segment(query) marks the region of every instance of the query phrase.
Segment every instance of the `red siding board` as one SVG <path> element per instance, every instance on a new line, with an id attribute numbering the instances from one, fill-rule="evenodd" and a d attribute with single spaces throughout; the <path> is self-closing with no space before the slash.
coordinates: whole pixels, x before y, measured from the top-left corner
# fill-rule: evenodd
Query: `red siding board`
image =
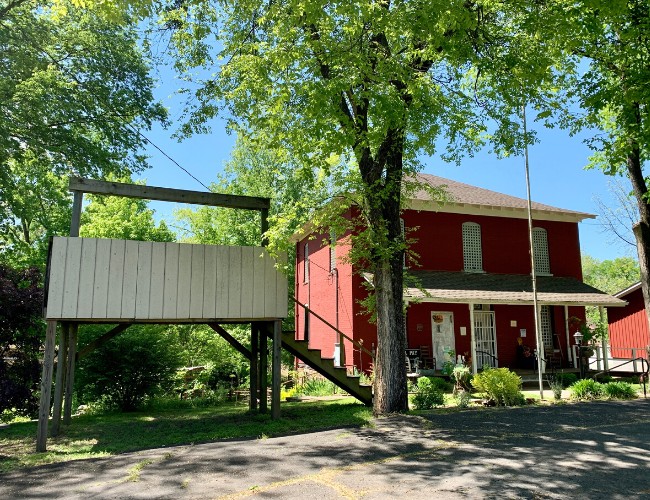
<path id="1" fill-rule="evenodd" d="M 617 358 L 631 358 L 633 355 L 632 347 L 636 349 L 634 356 L 647 358 L 646 346 L 650 345 L 650 335 L 648 325 L 648 321 L 643 301 L 642 290 L 639 288 L 621 298 L 629 302 L 627 306 L 620 308 L 612 308 L 608 310 L 609 334 L 612 357 Z"/>

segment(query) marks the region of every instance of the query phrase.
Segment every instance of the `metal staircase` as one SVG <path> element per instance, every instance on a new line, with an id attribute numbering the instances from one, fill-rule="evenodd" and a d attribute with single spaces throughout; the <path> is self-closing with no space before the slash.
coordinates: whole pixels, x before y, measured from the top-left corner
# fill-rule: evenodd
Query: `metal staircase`
<path id="1" fill-rule="evenodd" d="M 290 332 L 283 332 L 282 337 L 282 347 L 302 361 L 323 376 L 368 406 L 372 406 L 372 389 L 370 385 L 361 384 L 359 375 L 348 375 L 346 367 L 339 367 L 334 365 L 334 358 L 322 358 L 320 349 L 312 349 L 308 347 L 308 341 L 294 339 L 294 332 Z"/>

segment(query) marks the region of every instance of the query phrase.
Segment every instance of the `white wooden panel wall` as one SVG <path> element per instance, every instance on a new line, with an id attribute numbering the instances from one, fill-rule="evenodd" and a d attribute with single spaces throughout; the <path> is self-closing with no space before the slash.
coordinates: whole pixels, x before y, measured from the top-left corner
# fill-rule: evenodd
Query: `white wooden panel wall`
<path id="1" fill-rule="evenodd" d="M 124 320 L 157 321 L 258 320 L 287 317 L 287 279 L 275 266 L 275 262 L 262 247 L 233 247 L 84 238 L 68 238 L 58 237 L 53 239 L 46 318 L 97 321 Z"/>

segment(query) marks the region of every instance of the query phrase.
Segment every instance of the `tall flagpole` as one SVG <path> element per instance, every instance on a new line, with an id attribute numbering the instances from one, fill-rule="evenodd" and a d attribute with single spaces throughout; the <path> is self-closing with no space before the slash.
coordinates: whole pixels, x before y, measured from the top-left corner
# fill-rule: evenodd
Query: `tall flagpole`
<path id="1" fill-rule="evenodd" d="M 529 238 L 529 248 L 531 264 L 531 271 L 534 313 L 534 319 L 537 357 L 538 379 L 540 395 L 540 399 L 544 399 L 543 391 L 542 368 L 542 344 L 540 336 L 539 319 L 539 312 L 537 292 L 537 279 L 534 254 L 531 195 L 530 186 L 529 161 L 527 135 L 526 107 L 524 103 L 522 110 L 524 137 L 525 168 L 527 195 L 528 222 Z"/>

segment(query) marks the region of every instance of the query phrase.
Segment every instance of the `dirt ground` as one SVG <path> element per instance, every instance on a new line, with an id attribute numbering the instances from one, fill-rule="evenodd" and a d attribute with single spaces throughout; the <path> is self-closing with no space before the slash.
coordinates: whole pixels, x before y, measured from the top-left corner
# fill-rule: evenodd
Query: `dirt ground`
<path id="1" fill-rule="evenodd" d="M 232 441 L 149 450 L 101 459 L 79 461 L 19 470 L 0 476 L 0 498 L 132 499 L 141 498 L 206 499 L 255 497 L 280 499 L 291 498 L 311 499 L 466 498 L 529 498 L 650 499 L 650 399 L 626 402 L 602 402 L 505 409 L 490 409 L 428 413 L 422 416 L 394 416 L 376 420 L 373 427 L 335 430 L 274 438 Z"/>

